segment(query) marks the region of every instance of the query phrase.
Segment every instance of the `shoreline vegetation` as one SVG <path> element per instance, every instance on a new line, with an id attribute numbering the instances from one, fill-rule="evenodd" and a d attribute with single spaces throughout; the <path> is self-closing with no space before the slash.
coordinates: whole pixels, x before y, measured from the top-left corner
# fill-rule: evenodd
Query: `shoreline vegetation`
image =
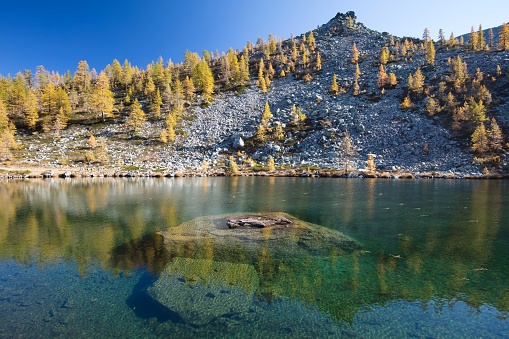
<path id="1" fill-rule="evenodd" d="M 241 169 L 234 173 L 224 167 L 209 169 L 204 171 L 194 170 L 173 172 L 165 169 L 153 170 L 106 168 L 83 167 L 79 168 L 71 167 L 49 167 L 45 166 L 37 167 L 22 167 L 14 166 L 10 167 L 0 166 L 0 180 L 19 179 L 43 179 L 60 178 L 64 179 L 77 178 L 168 178 L 191 177 L 248 177 L 252 176 L 267 177 L 340 178 L 394 179 L 509 179 L 509 174 L 493 173 L 486 173 L 479 175 L 465 174 L 439 171 L 419 172 L 414 173 L 406 170 L 375 171 L 359 170 L 330 169 L 310 168 L 265 170 Z"/>

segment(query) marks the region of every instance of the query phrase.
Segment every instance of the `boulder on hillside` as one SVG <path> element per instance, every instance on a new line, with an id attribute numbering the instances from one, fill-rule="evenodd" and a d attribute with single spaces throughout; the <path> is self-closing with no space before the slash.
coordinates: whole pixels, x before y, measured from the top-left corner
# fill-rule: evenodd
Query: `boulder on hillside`
<path id="1" fill-rule="evenodd" d="M 238 136 L 234 138 L 233 143 L 233 148 L 237 150 L 240 149 L 242 149 L 244 146 L 245 145 L 243 140 L 241 136 Z"/>

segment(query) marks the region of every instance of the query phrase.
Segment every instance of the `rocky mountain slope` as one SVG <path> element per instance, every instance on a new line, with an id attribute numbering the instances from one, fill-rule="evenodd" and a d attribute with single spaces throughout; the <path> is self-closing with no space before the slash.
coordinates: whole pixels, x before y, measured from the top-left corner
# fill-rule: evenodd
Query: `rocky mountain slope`
<path id="1" fill-rule="evenodd" d="M 506 101 L 509 95 L 509 51 L 495 49 L 479 52 L 462 48 L 448 48 L 437 46 L 434 64 L 428 65 L 426 61 L 426 51 L 418 47 L 422 42 L 415 39 L 410 40 L 416 47 L 409 57 L 391 59 L 384 68 L 387 73 L 395 73 L 398 84 L 380 89 L 377 82 L 381 49 L 386 45 L 395 56 L 398 49 L 393 43 L 405 40 L 371 30 L 357 21 L 354 12 L 339 14 L 313 32 L 322 60 L 322 69 L 311 72 L 312 80 L 308 83 L 298 74 L 275 77 L 267 93 L 263 93 L 256 85 L 256 77 L 242 92 L 220 91 L 210 105 L 191 104 L 177 126 L 177 136 L 174 144 L 164 144 L 156 141 L 164 122 L 155 120 L 145 123 L 137 138 L 120 138 L 125 131 L 125 115 L 118 115 L 112 123 L 98 123 L 89 125 L 73 124 L 61 132 L 57 140 L 41 134 L 18 134 L 17 138 L 22 146 L 17 161 L 24 165 L 47 165 L 57 167 L 63 164 L 84 167 L 91 165 L 76 160 L 87 147 L 88 136 L 105 137 L 109 159 L 107 163 L 94 165 L 109 168 L 173 172 L 199 170 L 205 160 L 209 167 L 224 166 L 232 156 L 239 165 L 266 164 L 271 155 L 280 168 L 343 168 L 346 160 L 343 147 L 346 133 L 350 135 L 355 153 L 349 158 L 352 168 L 364 169 L 369 154 L 374 154 L 377 170 L 407 170 L 415 173 L 436 171 L 453 173 L 459 176 L 470 174 L 479 175 L 484 171 L 507 172 L 507 157 L 506 146 L 497 154 L 498 160 L 490 164 L 473 161 L 480 156 L 473 151 L 470 133 L 458 133 L 451 126 L 451 114 L 441 113 L 430 116 L 425 110 L 428 95 L 413 96 L 414 107 L 404 111 L 400 105 L 409 92 L 407 80 L 419 67 L 425 77 L 425 92 L 431 97 L 438 97 L 439 83 L 451 75 L 450 60 L 459 57 L 467 64 L 468 72 L 473 79 L 477 67 L 484 73 L 483 82 L 491 93 L 492 99 L 487 111 L 487 118 L 495 117 L 505 135 L 509 127 L 508 105 Z M 260 123 L 265 102 L 269 103 L 273 117 L 267 123 L 274 130 L 279 122 L 285 131 L 282 140 L 271 138 L 265 142 L 255 142 L 253 137 Z M 355 42 L 360 54 L 359 95 L 353 95 L 356 65 L 352 63 L 352 47 Z M 292 128 L 292 105 L 300 107 L 307 118 L 300 129 Z M 334 73 L 345 92 L 335 96 L 329 93 Z M 456 95 L 459 108 L 468 97 L 465 93 Z M 250 60 L 255 66 L 261 56 L 253 55 Z M 294 37 L 299 46 L 304 35 Z"/>

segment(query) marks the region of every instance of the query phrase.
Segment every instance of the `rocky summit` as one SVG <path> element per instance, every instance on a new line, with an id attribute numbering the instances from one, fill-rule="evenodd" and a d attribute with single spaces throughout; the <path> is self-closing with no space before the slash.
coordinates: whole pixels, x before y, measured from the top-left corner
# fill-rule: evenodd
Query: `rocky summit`
<path id="1" fill-rule="evenodd" d="M 487 45 L 480 50 L 469 46 L 469 41 L 445 40 L 432 43 L 435 54 L 431 62 L 426 39 L 397 37 L 371 30 L 357 20 L 355 13 L 337 14 L 332 20 L 312 31 L 316 44 L 314 55 L 320 54 L 321 65 L 314 59 L 308 64 L 302 60 L 288 61 L 289 67 L 274 56 L 265 54 L 256 46 L 249 54 L 251 77 L 248 85 L 231 91 L 218 85 L 222 72 L 214 71 L 216 82 L 215 95 L 209 104 L 199 99 L 187 104 L 175 127 L 176 135 L 174 142 L 166 143 L 158 141 L 165 119 L 148 119 L 134 137 L 122 137 L 126 132 L 127 107 L 112 119 L 91 124 L 70 124 L 51 140 L 43 133 L 18 133 L 16 137 L 21 147 L 17 161 L 22 165 L 59 167 L 63 165 L 82 168 L 93 166 L 118 170 L 129 168 L 148 171 L 161 171 L 170 173 L 199 171 L 205 166 L 210 169 L 226 169 L 229 161 L 253 169 L 263 169 L 271 158 L 278 169 L 338 169 L 349 168 L 365 171 L 368 159 L 372 158 L 371 171 L 408 171 L 413 173 L 440 172 L 461 176 L 508 172 L 505 138 L 509 125 L 507 98 L 509 94 L 509 50 Z M 497 139 L 500 145 L 491 150 L 475 148 L 473 134 L 481 124 L 489 131 L 494 130 L 493 119 L 498 123 L 502 136 Z M 106 140 L 108 160 L 101 162 L 85 161 L 82 156 L 90 135 Z M 274 65 L 275 73 L 265 94 L 256 75 L 260 60 Z M 291 60 L 292 45 L 302 46 L 309 42 L 309 32 L 281 42 L 279 47 Z M 261 125 L 272 134 L 281 126 L 282 136 L 258 138 L 257 131 Z M 465 65 L 465 81 L 455 78 L 454 60 L 461 60 L 460 65 Z M 477 120 L 471 119 L 473 102 L 483 105 L 483 116 Z M 422 87 L 413 88 L 408 79 L 415 77 L 418 69 L 424 78 Z M 393 83 L 380 82 L 381 63 L 386 76 L 393 75 Z M 263 123 L 262 113 L 267 102 L 270 107 L 271 117 Z M 305 117 L 300 124 L 296 124 L 294 104 Z M 330 93 L 334 76 L 337 80 L 338 93 Z M 140 97 L 143 109 L 148 110 L 148 100 Z M 411 99 L 411 106 L 401 107 L 405 98 Z M 385 48 L 389 54 L 386 61 L 380 59 Z M 428 106 L 430 99 L 437 104 L 432 112 Z M 115 95 L 117 103 L 124 94 L 118 91 Z M 354 43 L 359 52 L 354 64 Z M 481 87 L 490 95 L 478 95 Z M 454 100 L 448 100 L 447 94 L 452 94 Z M 347 141 L 351 143 L 349 149 L 344 148 Z M 486 144 L 494 143 L 488 136 Z"/>

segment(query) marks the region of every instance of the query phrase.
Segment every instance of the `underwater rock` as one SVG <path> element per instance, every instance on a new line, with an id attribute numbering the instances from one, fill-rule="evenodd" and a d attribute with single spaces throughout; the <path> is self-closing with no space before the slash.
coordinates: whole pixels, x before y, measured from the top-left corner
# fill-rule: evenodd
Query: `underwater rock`
<path id="1" fill-rule="evenodd" d="M 254 291 L 259 287 L 259 278 L 253 266 L 246 264 L 234 264 L 226 262 L 220 262 L 204 259 L 174 258 L 169 264 L 158 280 L 147 289 L 148 295 L 158 302 L 179 315 L 183 321 L 189 324 L 200 326 L 204 325 L 220 317 L 230 317 L 236 314 L 246 312 L 253 303 Z"/>
<path id="2" fill-rule="evenodd" d="M 331 306 L 322 304 L 332 289 L 341 286 L 336 278 L 331 284 L 323 282 L 317 273 L 326 262 L 338 271 L 337 278 L 342 277 L 343 267 L 351 266 L 352 257 L 360 247 L 357 243 L 338 231 L 300 220 L 288 214 L 276 212 L 264 213 L 245 213 L 200 217 L 158 233 L 169 261 L 156 280 L 145 288 L 148 296 L 184 322 L 195 327 L 245 316 L 255 306 L 278 304 L 285 298 L 302 300 L 328 312 L 338 306 L 335 299 Z"/>

